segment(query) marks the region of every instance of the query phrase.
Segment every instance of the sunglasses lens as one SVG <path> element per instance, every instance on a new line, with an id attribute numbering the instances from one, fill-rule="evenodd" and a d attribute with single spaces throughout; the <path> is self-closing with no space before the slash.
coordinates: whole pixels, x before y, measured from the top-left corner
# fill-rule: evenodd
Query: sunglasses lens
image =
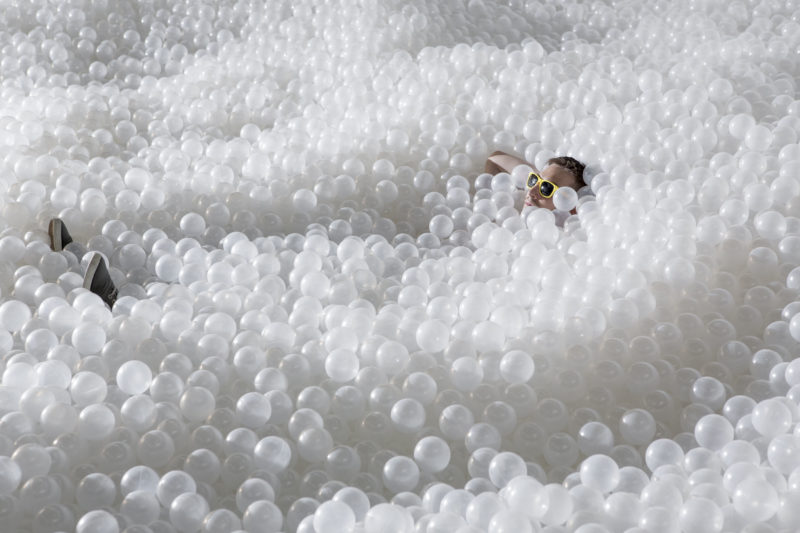
<path id="1" fill-rule="evenodd" d="M 540 191 L 541 193 L 545 198 L 549 198 L 554 192 L 554 186 L 550 183 L 546 181 L 543 181 L 540 186 Z"/>
<path id="2" fill-rule="evenodd" d="M 530 188 L 534 187 L 538 181 L 538 175 L 534 173 L 530 173 L 528 177 L 527 183 L 527 187 Z"/>

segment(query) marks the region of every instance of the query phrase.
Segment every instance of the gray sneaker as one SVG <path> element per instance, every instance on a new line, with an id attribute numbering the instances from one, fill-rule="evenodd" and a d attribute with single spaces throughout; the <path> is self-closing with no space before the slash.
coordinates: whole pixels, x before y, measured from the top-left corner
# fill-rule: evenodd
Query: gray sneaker
<path id="1" fill-rule="evenodd" d="M 114 284 L 103 258 L 99 253 L 95 253 L 89 263 L 84 278 L 83 287 L 98 295 L 106 304 L 110 308 L 112 308 L 117 298 L 118 291 Z"/>
<path id="2" fill-rule="evenodd" d="M 58 218 L 54 218 L 49 221 L 48 231 L 50 239 L 51 248 L 53 251 L 60 252 L 69 244 L 74 241 L 73 240 L 62 220 Z"/>

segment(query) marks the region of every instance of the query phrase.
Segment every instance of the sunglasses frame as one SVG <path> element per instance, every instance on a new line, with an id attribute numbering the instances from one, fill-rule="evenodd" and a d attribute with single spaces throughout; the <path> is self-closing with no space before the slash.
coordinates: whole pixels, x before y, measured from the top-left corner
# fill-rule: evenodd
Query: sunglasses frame
<path id="1" fill-rule="evenodd" d="M 550 181 L 543 178 L 536 172 L 533 171 L 529 173 L 526 183 L 527 188 L 530 189 L 535 187 L 537 183 L 539 188 L 539 193 L 542 197 L 547 199 L 552 198 L 555 193 L 560 187 Z M 542 183 L 547 183 L 553 187 L 553 189 L 550 195 L 545 195 L 541 189 Z M 534 185 L 530 185 L 531 177 L 536 175 L 537 181 Z"/>

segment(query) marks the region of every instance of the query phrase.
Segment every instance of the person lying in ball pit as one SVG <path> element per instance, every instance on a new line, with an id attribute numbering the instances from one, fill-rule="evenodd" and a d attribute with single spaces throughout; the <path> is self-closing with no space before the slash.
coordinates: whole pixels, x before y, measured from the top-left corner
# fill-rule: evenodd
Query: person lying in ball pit
<path id="1" fill-rule="evenodd" d="M 544 208 L 555 211 L 553 196 L 560 187 L 569 187 L 578 190 L 586 185 L 583 178 L 585 165 L 571 157 L 562 156 L 549 159 L 544 170 L 538 172 L 533 165 L 524 160 L 501 151 L 496 151 L 490 155 L 486 162 L 485 172 L 492 174 L 503 172 L 511 173 L 518 165 L 526 165 L 534 169 L 529 175 L 526 183 L 527 189 L 524 205 Z M 89 262 L 85 273 L 83 286 L 100 297 L 111 309 L 117 299 L 118 291 L 114 284 L 107 266 L 101 254 L 95 253 Z M 62 220 L 58 218 L 52 218 L 48 226 L 51 248 L 59 252 L 74 241 Z M 571 213 L 576 213 L 574 208 Z"/>
<path id="2" fill-rule="evenodd" d="M 536 170 L 535 166 L 524 160 L 517 157 L 501 151 L 496 151 L 490 155 L 486 162 L 485 172 L 495 174 L 502 172 L 511 173 L 516 166 L 525 165 L 535 169 L 529 174 L 526 185 L 527 190 L 524 205 L 545 208 L 549 210 L 555 210 L 553 199 L 556 191 L 561 187 L 569 187 L 577 191 L 586 185 L 583 178 L 585 165 L 573 158 L 568 156 L 555 157 L 548 160 L 547 165 L 541 172 Z M 576 213 L 575 208 L 570 213 Z"/>

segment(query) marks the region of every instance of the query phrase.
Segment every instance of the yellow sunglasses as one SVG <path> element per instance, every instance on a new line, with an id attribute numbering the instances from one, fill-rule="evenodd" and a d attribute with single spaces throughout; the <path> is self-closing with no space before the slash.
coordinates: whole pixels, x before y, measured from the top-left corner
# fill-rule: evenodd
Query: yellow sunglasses
<path id="1" fill-rule="evenodd" d="M 526 185 L 528 189 L 538 186 L 540 195 L 544 198 L 551 198 L 559 188 L 559 187 L 552 182 L 544 179 L 536 172 L 531 172 L 528 177 Z"/>

